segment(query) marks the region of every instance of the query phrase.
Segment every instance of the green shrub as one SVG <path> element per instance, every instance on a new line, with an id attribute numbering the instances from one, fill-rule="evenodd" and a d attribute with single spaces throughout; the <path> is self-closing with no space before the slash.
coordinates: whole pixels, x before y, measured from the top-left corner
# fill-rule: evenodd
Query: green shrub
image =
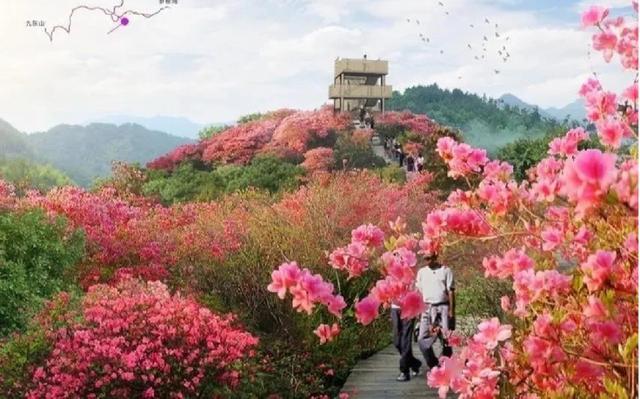
<path id="1" fill-rule="evenodd" d="M 386 165 L 386 161 L 382 158 L 376 155 L 373 151 L 372 146 L 368 143 L 364 145 L 361 143 L 356 142 L 348 135 L 340 135 L 337 140 L 334 149 L 335 165 L 337 169 L 344 169 L 345 167 L 349 169 L 365 169 L 382 167 Z"/>
<path id="2" fill-rule="evenodd" d="M 39 164 L 23 159 L 0 159 L 0 178 L 12 183 L 15 186 L 17 193 L 21 194 L 30 189 L 34 189 L 45 192 L 54 187 L 69 185 L 73 184 L 72 180 L 62 172 L 49 165 Z"/>
<path id="3" fill-rule="evenodd" d="M 394 164 L 392 165 L 385 166 L 376 170 L 377 173 L 383 181 L 392 183 L 396 183 L 400 184 L 406 182 L 406 174 L 405 169 L 401 168 Z"/>
<path id="4" fill-rule="evenodd" d="M 500 300 L 502 296 L 512 294 L 511 285 L 506 281 L 496 279 L 486 278 L 480 274 L 466 278 L 463 284 L 458 284 L 456 292 L 456 315 L 463 316 L 500 317 L 503 313 Z"/>
<path id="5" fill-rule="evenodd" d="M 555 138 L 563 136 L 566 132 L 563 128 L 559 128 L 552 131 L 543 137 L 533 138 L 525 138 L 517 140 L 500 148 L 497 153 L 497 158 L 510 163 L 514 168 L 514 177 L 519 181 L 526 179 L 528 170 L 535 165 L 548 156 L 549 143 Z M 596 148 L 601 148 L 596 135 L 591 135 L 589 139 L 583 142 L 579 145 L 579 149 Z"/>
<path id="6" fill-rule="evenodd" d="M 148 171 L 148 180 L 144 185 L 142 190 L 145 195 L 157 197 L 164 204 L 193 201 L 208 201 L 217 199 L 225 194 L 252 188 L 263 190 L 273 193 L 297 188 L 300 183 L 300 177 L 305 173 L 302 168 L 286 161 L 269 155 L 255 157 L 249 165 L 224 165 L 213 169 L 189 162 L 184 162 L 172 171 L 152 170 Z"/>
<path id="7" fill-rule="evenodd" d="M 84 252 L 84 236 L 78 231 L 68 234 L 65 221 L 59 217 L 51 223 L 41 211 L 32 211 L 25 213 L 8 213 L 0 214 L 0 337 L 23 328 L 28 320 L 39 307 L 43 300 L 50 297 L 55 293 L 72 285 L 71 277 L 66 274 L 82 257 Z"/>

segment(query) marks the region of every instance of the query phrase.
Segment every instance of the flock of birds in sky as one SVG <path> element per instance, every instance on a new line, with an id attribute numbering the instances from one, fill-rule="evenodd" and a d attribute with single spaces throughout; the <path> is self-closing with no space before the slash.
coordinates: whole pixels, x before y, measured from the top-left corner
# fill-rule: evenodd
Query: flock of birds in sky
<path id="1" fill-rule="evenodd" d="M 478 34 L 479 43 L 467 43 L 467 49 L 474 60 L 480 62 L 495 61 L 496 57 L 503 63 L 507 63 L 511 57 L 507 45 L 509 41 L 509 36 L 503 35 L 499 32 L 499 25 L 485 17 L 483 22 L 477 26 L 474 24 L 469 24 L 469 28 L 479 30 L 488 26 L 491 33 L 482 34 L 482 39 Z M 427 34 L 420 32 L 419 35 L 420 40 L 426 45 L 431 45 L 431 39 Z M 497 51 L 494 55 L 488 48 L 488 44 L 492 44 L 497 41 Z M 419 26 L 422 24 L 418 18 L 406 18 L 407 23 L 414 23 Z M 445 15 L 449 16 L 450 14 L 445 5 L 442 1 L 438 1 L 438 4 L 442 9 Z M 499 74 L 501 70 L 493 68 L 494 74 Z M 440 48 L 439 53 L 442 55 L 446 54 L 444 50 Z M 458 76 L 458 79 L 462 79 L 462 76 Z M 483 29 L 486 33 L 487 30 Z"/>

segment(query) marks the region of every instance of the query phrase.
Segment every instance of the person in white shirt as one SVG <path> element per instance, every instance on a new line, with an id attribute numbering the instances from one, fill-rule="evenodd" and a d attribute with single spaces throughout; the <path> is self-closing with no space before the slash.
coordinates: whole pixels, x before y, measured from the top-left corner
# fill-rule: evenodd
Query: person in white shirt
<path id="1" fill-rule="evenodd" d="M 414 377 L 418 375 L 422 363 L 413 355 L 412 348 L 412 338 L 415 325 L 415 318 L 407 320 L 401 318 L 401 308 L 397 305 L 392 303 L 391 310 L 391 316 L 393 328 L 393 338 L 394 344 L 400 355 L 400 363 L 399 361 L 400 374 L 396 380 L 401 382 L 410 381 L 410 371 Z"/>
<path id="2" fill-rule="evenodd" d="M 438 360 L 433 350 L 433 343 L 439 338 L 443 346 L 443 355 L 450 356 L 452 351 L 446 339 L 451 328 L 450 322 L 455 314 L 455 284 L 452 270 L 438 262 L 438 254 L 425 257 L 427 264 L 418 271 L 416 278 L 416 287 L 423 297 L 426 307 L 420 321 L 418 344 L 421 351 L 429 368 L 437 366 Z"/>

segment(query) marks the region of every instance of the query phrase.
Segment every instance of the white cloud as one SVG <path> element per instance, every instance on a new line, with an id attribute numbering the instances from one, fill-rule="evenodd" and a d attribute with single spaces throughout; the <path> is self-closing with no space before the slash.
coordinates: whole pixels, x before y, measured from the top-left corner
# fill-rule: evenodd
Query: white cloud
<path id="1" fill-rule="evenodd" d="M 72 34 L 58 32 L 51 44 L 40 29 L 24 28 L 25 20 L 43 17 L 50 25 L 64 20 L 78 0 L 31 0 L 12 3 L 0 16 L 0 35 L 8 40 L 0 41 L 0 117 L 27 131 L 46 129 L 60 122 L 82 122 L 103 114 L 166 115 L 185 116 L 202 123 L 234 120 L 238 115 L 280 107 L 313 108 L 325 102 L 335 57 L 359 57 L 362 53 L 391 60 L 389 81 L 396 89 L 435 82 L 447 88 L 459 87 L 465 90 L 496 96 L 509 92 L 542 106 L 561 106 L 573 100 L 582 78 L 591 72 L 586 56 L 589 34 L 578 30 L 577 21 L 569 27 L 545 19 L 531 12 L 515 9 L 509 2 L 448 0 L 444 9 L 434 0 L 405 0 L 398 2 L 383 0 L 260 0 L 179 0 L 179 4 L 148 20 L 132 18 L 131 23 L 108 36 L 106 32 L 114 25 L 101 14 L 86 12 L 74 18 Z M 593 55 L 593 68 L 601 74 L 605 83 L 619 88 L 633 80 L 613 66 L 606 66 L 599 56 Z M 158 0 L 129 0 L 126 2 L 149 11 L 158 7 Z M 481 52 L 484 34 L 490 38 L 485 59 L 481 63 L 473 58 Z M 496 53 L 506 44 L 512 58 L 505 64 Z M 113 5 L 117 0 L 92 0 L 90 4 Z M 419 32 L 430 38 L 428 46 L 419 39 Z M 500 38 L 495 38 L 495 23 L 499 24 Z M 487 16 L 492 24 L 483 22 Z"/>

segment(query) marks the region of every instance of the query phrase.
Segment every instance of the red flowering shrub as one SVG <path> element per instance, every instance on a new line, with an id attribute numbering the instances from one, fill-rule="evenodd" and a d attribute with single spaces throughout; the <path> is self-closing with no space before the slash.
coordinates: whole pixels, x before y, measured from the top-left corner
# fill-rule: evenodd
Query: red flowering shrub
<path id="1" fill-rule="evenodd" d="M 201 143 L 204 148 L 202 158 L 205 162 L 214 163 L 229 163 L 246 164 L 271 140 L 275 130 L 279 123 L 278 119 L 263 119 L 234 126 L 217 135 Z"/>
<path id="2" fill-rule="evenodd" d="M 273 151 L 277 154 L 289 154 L 291 153 L 300 155 L 307 151 L 314 142 L 318 142 L 324 144 L 323 140 L 328 139 L 331 134 L 347 128 L 351 122 L 348 114 L 335 114 L 331 107 L 325 106 L 318 110 L 310 111 L 300 111 L 285 117 L 274 132 L 272 142 L 267 146 L 267 150 Z"/>
<path id="3" fill-rule="evenodd" d="M 138 200 L 139 204 L 134 205 L 117 197 L 114 189 L 105 189 L 93 194 L 76 187 L 66 187 L 52 190 L 46 195 L 33 193 L 21 203 L 22 208 L 41 207 L 49 214 L 66 216 L 70 223 L 70 227 L 83 229 L 87 237 L 88 257 L 83 264 L 78 277 L 85 287 L 95 283 L 117 280 L 124 274 L 151 280 L 165 279 L 174 266 L 180 264 L 184 265 L 214 259 L 222 259 L 229 252 L 238 249 L 243 232 L 243 222 L 246 218 L 246 212 L 233 204 L 233 200 L 219 203 L 194 203 L 167 207 Z M 122 267 L 121 273 L 115 272 Z"/>
<path id="4" fill-rule="evenodd" d="M 171 170 L 184 161 L 193 160 L 201 160 L 204 147 L 202 140 L 201 142 L 181 145 L 168 153 L 157 158 L 146 164 L 149 169 L 162 169 Z"/>
<path id="5" fill-rule="evenodd" d="M 374 133 L 372 129 L 356 129 L 352 134 L 352 140 L 355 144 L 363 146 L 369 145 L 371 138 L 373 137 L 373 133 Z"/>
<path id="6" fill-rule="evenodd" d="M 0 179 L 0 210 L 8 210 L 13 208 L 15 204 L 16 199 L 15 190 L 14 186 L 4 180 Z"/>
<path id="7" fill-rule="evenodd" d="M 192 160 L 203 161 L 207 163 L 240 164 L 246 164 L 258 154 L 263 152 L 275 154 L 280 157 L 300 158 L 309 148 L 326 144 L 331 141 L 331 135 L 340 130 L 346 129 L 351 124 L 347 114 L 334 114 L 330 107 L 324 107 L 318 110 L 310 111 L 298 111 L 283 109 L 267 113 L 259 118 L 246 123 L 242 123 L 231 127 L 218 134 L 194 144 L 188 144 L 179 147 L 167 154 L 157 158 L 146 165 L 151 169 L 172 169 L 182 162 Z"/>
<path id="8" fill-rule="evenodd" d="M 142 397 L 179 397 L 212 396 L 237 385 L 241 374 L 238 368 L 243 359 L 252 356 L 258 339 L 233 325 L 233 316 L 218 316 L 189 299 L 169 293 L 166 286 L 158 282 L 143 283 L 135 280 L 126 280 L 114 287 L 102 285 L 92 287 L 84 299 L 77 318 L 72 318 L 69 325 L 52 332 L 53 349 L 42 367 L 38 367 L 33 374 L 33 387 L 28 394 L 28 398 L 47 398 L 106 397 L 119 398 Z"/>
<path id="9" fill-rule="evenodd" d="M 415 114 L 409 111 L 398 112 L 396 111 L 388 111 L 376 117 L 376 130 L 383 131 L 394 131 L 398 132 L 406 131 L 410 131 L 422 136 L 428 136 L 433 134 L 441 128 L 441 126 L 427 117 L 426 115 L 419 114 Z"/>
<path id="10" fill-rule="evenodd" d="M 301 165 L 304 169 L 311 173 L 326 171 L 329 171 L 333 166 L 335 162 L 333 149 L 324 147 L 319 147 L 307 151 L 304 155 L 305 160 Z"/>

